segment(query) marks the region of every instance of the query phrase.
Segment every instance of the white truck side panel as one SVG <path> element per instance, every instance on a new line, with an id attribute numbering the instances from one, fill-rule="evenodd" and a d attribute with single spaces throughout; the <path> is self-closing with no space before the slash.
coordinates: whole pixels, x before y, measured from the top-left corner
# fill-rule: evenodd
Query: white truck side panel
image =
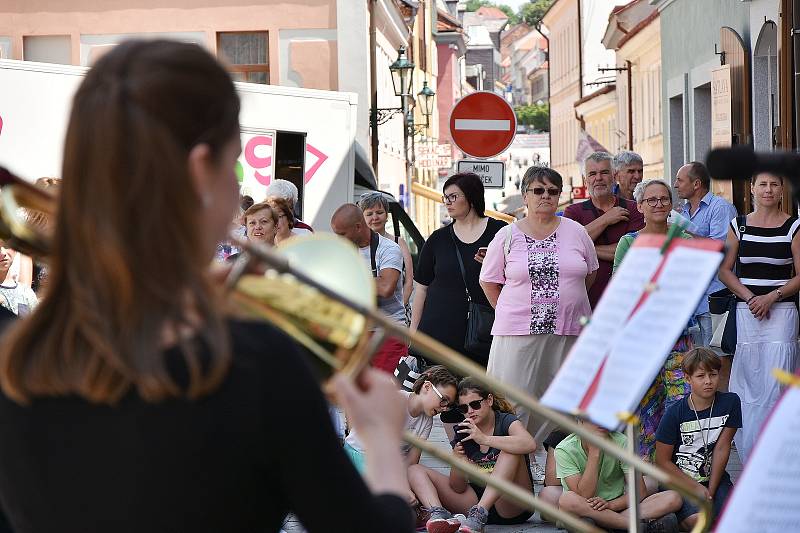
<path id="1" fill-rule="evenodd" d="M 236 83 L 242 106 L 240 116 L 243 150 L 240 160 L 243 172 L 243 190 L 258 200 L 263 198 L 265 185 L 271 180 L 274 167 L 272 147 L 276 130 L 306 134 L 304 217 L 315 229 L 328 230 L 331 214 L 341 204 L 352 201 L 355 169 L 354 150 L 357 98 L 356 94 L 242 83 Z M 0 163 L 19 176 L 32 180 L 41 177 L 60 176 L 64 138 L 73 96 L 88 68 L 9 60 L 0 61 Z M 255 136 L 261 136 L 261 144 L 252 144 L 249 160 L 247 144 Z"/>

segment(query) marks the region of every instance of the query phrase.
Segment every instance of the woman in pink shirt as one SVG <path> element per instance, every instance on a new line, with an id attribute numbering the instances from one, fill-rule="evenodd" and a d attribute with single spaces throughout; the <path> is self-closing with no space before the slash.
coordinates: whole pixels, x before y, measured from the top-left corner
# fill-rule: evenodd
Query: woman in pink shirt
<path id="1" fill-rule="evenodd" d="M 583 226 L 573 220 L 555 215 L 562 187 L 562 178 L 556 171 L 545 167 L 531 167 L 525 173 L 521 185 L 527 216 L 497 233 L 489 247 L 480 272 L 480 283 L 489 301 L 495 308 L 496 314 L 492 333 L 493 337 L 488 364 L 488 373 L 537 397 L 544 393 L 581 330 L 581 318 L 591 314 L 587 291 L 593 281 L 599 264 L 594 245 Z M 527 412 L 518 412 L 519 418 L 540 444 L 553 427 L 544 419 Z"/>

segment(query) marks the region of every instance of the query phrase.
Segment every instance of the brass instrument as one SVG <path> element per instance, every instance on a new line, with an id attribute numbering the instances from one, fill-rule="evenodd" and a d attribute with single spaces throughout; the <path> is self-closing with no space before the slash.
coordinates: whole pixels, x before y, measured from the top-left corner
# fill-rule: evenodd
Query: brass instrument
<path id="1" fill-rule="evenodd" d="M 317 356 L 333 370 L 355 376 L 366 366 L 385 334 L 402 339 L 431 360 L 443 365 L 458 374 L 473 377 L 489 390 L 500 392 L 513 402 L 550 420 L 563 429 L 577 434 L 584 440 L 692 500 L 701 511 L 693 533 L 708 531 L 711 505 L 694 493 L 692 487 L 682 479 L 671 475 L 578 424 L 574 418 L 548 408 L 522 390 L 499 381 L 470 360 L 424 334 L 412 332 L 405 327 L 388 319 L 375 309 L 375 290 L 371 272 L 352 244 L 332 235 L 317 235 L 292 238 L 271 249 L 233 237 L 233 241 L 247 253 L 234 266 L 227 280 L 231 300 L 241 312 L 274 323 Z M 20 212 L 21 208 L 53 214 L 55 202 L 51 194 L 21 180 L 0 167 L 0 237 L 11 247 L 35 255 L 47 255 L 47 239 L 40 231 L 26 223 Z M 596 533 L 601 530 L 545 502 L 510 482 L 492 477 L 479 468 L 408 432 L 403 438 L 409 443 L 466 474 L 471 479 L 496 489 L 517 503 L 564 525 L 572 531 Z M 266 269 L 265 274 L 252 274 L 254 263 Z"/>

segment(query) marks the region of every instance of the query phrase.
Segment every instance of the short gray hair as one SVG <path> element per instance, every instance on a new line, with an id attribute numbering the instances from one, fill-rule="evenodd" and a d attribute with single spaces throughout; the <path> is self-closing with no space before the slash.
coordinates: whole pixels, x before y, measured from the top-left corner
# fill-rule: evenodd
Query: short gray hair
<path id="1" fill-rule="evenodd" d="M 634 164 L 644 165 L 643 159 L 639 154 L 632 151 L 620 150 L 614 157 L 612 163 L 612 169 L 615 174 L 625 167 Z"/>
<path id="2" fill-rule="evenodd" d="M 266 187 L 265 194 L 266 197 L 273 197 L 273 196 L 282 198 L 290 202 L 292 208 L 294 208 L 298 200 L 298 189 L 292 182 L 282 179 L 275 179 Z"/>
<path id="3" fill-rule="evenodd" d="M 673 191 L 669 184 L 664 180 L 660 178 L 655 178 L 644 181 L 637 184 L 633 192 L 634 200 L 638 203 L 644 202 L 644 194 L 646 189 L 651 185 L 657 184 L 662 185 L 666 188 L 669 193 L 671 199 L 674 204 L 674 198 Z"/>
<path id="4" fill-rule="evenodd" d="M 389 211 L 389 201 L 381 192 L 375 191 L 371 191 L 361 195 L 358 204 L 362 211 L 371 208 L 373 208 L 379 205 L 388 213 Z"/>
<path id="5" fill-rule="evenodd" d="M 521 194 L 525 194 L 530 184 L 536 181 L 544 183 L 545 179 L 560 189 L 563 189 L 563 178 L 559 173 L 550 167 L 542 166 L 532 166 L 526 170 L 521 182 L 520 188 Z"/>
<path id="6" fill-rule="evenodd" d="M 585 177 L 586 162 L 591 161 L 598 162 L 609 161 L 612 167 L 614 158 L 610 153 L 603 151 L 596 151 L 589 155 L 581 164 L 581 174 Z"/>

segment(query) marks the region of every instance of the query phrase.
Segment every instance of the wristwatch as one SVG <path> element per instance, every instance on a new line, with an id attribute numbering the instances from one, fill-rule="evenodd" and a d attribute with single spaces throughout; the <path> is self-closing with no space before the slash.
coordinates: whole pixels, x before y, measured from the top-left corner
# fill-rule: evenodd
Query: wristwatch
<path id="1" fill-rule="evenodd" d="M 781 300 L 783 299 L 783 295 L 781 290 L 780 289 L 780 288 L 775 289 L 775 290 L 777 293 L 779 298 L 777 299 Z"/>

